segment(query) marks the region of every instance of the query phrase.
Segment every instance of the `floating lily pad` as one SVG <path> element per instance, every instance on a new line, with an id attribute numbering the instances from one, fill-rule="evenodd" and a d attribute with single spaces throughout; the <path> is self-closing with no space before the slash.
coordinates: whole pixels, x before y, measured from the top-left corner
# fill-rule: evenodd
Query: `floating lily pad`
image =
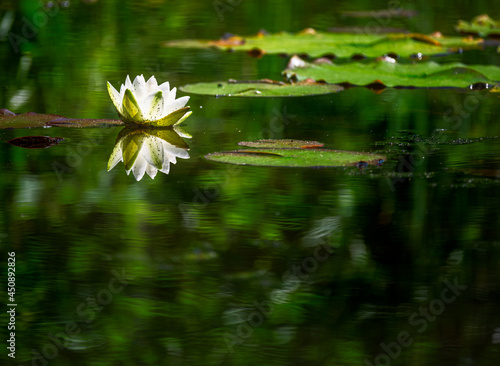
<path id="1" fill-rule="evenodd" d="M 39 114 L 32 112 L 28 112 L 20 114 L 16 114 L 6 109 L 0 109 L 0 129 L 38 128 L 55 126 L 66 127 L 91 127 L 115 125 L 123 125 L 123 122 L 119 120 L 99 119 L 69 119 L 59 115 L 49 114 Z"/>
<path id="2" fill-rule="evenodd" d="M 48 122 L 47 125 L 57 127 L 76 127 L 78 128 L 93 127 L 119 126 L 125 124 L 121 120 L 107 119 L 78 119 L 60 118 Z"/>
<path id="3" fill-rule="evenodd" d="M 16 114 L 6 109 L 2 109 L 0 112 L 0 129 L 8 129 L 29 128 L 46 127 L 48 122 L 56 119 L 65 118 L 59 115 L 47 114 L 38 114 L 33 112 L 29 112 L 20 114 Z"/>
<path id="4" fill-rule="evenodd" d="M 238 145 L 243 146 L 253 147 L 260 148 L 303 148 L 301 149 L 310 148 L 320 148 L 324 146 L 324 144 L 316 141 L 309 141 L 289 139 L 265 139 L 267 140 L 262 140 L 247 142 L 239 142 Z"/>
<path id="5" fill-rule="evenodd" d="M 15 146 L 25 148 L 36 149 L 47 148 L 51 146 L 55 145 L 64 140 L 65 139 L 60 137 L 38 136 L 23 136 L 25 137 L 20 137 L 6 141 Z"/>
<path id="6" fill-rule="evenodd" d="M 463 33 L 470 34 L 478 35 L 484 37 L 493 37 L 497 38 L 500 37 L 500 22 L 492 19 L 487 15 L 485 14 L 476 17 L 472 19 L 471 23 L 461 20 L 459 21 L 456 27 L 456 30 Z"/>
<path id="7" fill-rule="evenodd" d="M 345 17 L 364 18 L 385 18 L 389 19 L 393 17 L 410 18 L 418 15 L 418 12 L 414 10 L 402 9 L 386 9 L 382 10 L 360 11 L 344 11 L 340 13 Z"/>
<path id="8" fill-rule="evenodd" d="M 380 84 L 381 86 L 392 87 L 398 86 L 405 87 L 469 87 L 476 84 L 496 84 L 500 79 L 500 68 L 492 65 L 478 65 L 470 66 L 459 63 L 441 64 L 432 61 L 406 65 L 398 63 L 391 59 L 391 63 L 384 60 L 367 63 L 345 64 L 341 65 L 331 64 L 314 64 L 302 62 L 301 67 L 289 68 L 284 73 L 287 78 L 297 80 L 313 79 L 317 81 L 324 81 L 328 83 L 360 85 Z"/>
<path id="9" fill-rule="evenodd" d="M 316 95 L 334 93 L 344 89 L 338 85 L 328 85 L 324 83 L 309 82 L 290 84 L 272 81 L 241 81 L 231 80 L 227 82 L 214 82 L 191 84 L 186 85 L 180 88 L 181 92 L 206 95 L 234 97 L 286 97 L 301 96 Z"/>
<path id="10" fill-rule="evenodd" d="M 483 40 L 479 39 L 456 37 L 432 37 L 427 35 L 415 33 L 375 34 L 357 33 L 329 33 L 317 32 L 311 28 L 297 34 L 281 33 L 269 35 L 261 32 L 255 36 L 247 37 L 231 36 L 222 38 L 218 40 L 182 40 L 167 42 L 163 45 L 170 47 L 189 48 L 215 48 L 223 50 L 231 50 L 248 51 L 251 55 L 260 56 L 267 54 L 306 54 L 312 57 L 328 56 L 346 58 L 361 55 L 368 57 L 378 57 L 392 52 L 402 57 L 408 57 L 412 55 L 433 55 L 454 52 L 460 49 L 477 48 L 482 44 Z"/>
<path id="11" fill-rule="evenodd" d="M 211 153 L 205 156 L 206 159 L 216 162 L 243 165 L 261 166 L 284 167 L 329 167 L 352 166 L 378 165 L 387 159 L 385 156 L 368 153 L 336 150 L 318 149 L 262 149 L 260 150 L 241 150 Z"/>

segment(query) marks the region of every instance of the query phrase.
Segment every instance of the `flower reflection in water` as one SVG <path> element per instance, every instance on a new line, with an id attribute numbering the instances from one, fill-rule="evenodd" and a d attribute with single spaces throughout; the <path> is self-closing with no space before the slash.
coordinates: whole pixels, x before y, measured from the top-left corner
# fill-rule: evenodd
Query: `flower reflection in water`
<path id="1" fill-rule="evenodd" d="M 127 127 L 120 132 L 108 163 L 108 171 L 112 169 L 121 161 L 125 164 L 125 168 L 128 175 L 132 171 L 136 180 L 140 181 L 146 172 L 153 180 L 159 171 L 168 175 L 171 163 L 175 164 L 177 158 L 185 159 L 189 159 L 188 146 L 181 137 L 180 135 L 187 138 L 192 137 L 179 129 L 154 129 L 148 128 L 144 129 Z"/>

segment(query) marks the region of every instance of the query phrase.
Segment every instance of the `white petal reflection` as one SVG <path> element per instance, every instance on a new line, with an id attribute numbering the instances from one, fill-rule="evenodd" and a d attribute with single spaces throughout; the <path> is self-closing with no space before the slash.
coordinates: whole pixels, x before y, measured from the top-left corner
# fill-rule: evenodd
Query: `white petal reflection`
<path id="1" fill-rule="evenodd" d="M 135 129 L 127 127 L 120 132 L 108 163 L 108 171 L 112 169 L 120 162 L 127 162 L 127 168 L 125 169 L 128 175 L 131 171 L 138 182 L 147 174 L 153 179 L 156 177 L 158 171 L 168 175 L 170 168 L 170 163 L 176 164 L 177 158 L 184 159 L 189 159 L 188 146 L 185 142 L 174 129 Z"/>

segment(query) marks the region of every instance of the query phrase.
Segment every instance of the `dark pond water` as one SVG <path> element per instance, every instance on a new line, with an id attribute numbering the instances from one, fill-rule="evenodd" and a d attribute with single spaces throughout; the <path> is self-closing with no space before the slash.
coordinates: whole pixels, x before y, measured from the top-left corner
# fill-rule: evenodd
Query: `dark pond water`
<path id="1" fill-rule="evenodd" d="M 2 289 L 7 289 L 8 253 L 15 252 L 15 360 L 8 356 L 10 314 L 2 312 L 2 364 L 27 365 L 496 365 L 500 359 L 500 134 L 498 94 L 481 91 L 387 89 L 379 93 L 363 88 L 354 88 L 336 94 L 299 98 L 239 99 L 192 96 L 189 103 L 194 113 L 182 126 L 191 134 L 189 159 L 180 159 L 164 174 L 137 182 L 121 163 L 108 173 L 106 165 L 121 127 L 73 129 L 64 127 L 0 130 L 0 233 Z M 127 74 L 151 76 L 177 87 L 191 82 L 271 77 L 279 79 L 288 59 L 269 55 L 258 59 L 239 53 L 159 47 L 163 41 L 188 38 L 219 38 L 223 33 L 252 34 L 260 29 L 298 31 L 309 26 L 322 30 L 337 26 L 365 26 L 374 19 L 342 17 L 341 11 L 388 9 L 387 1 L 238 1 L 218 15 L 213 1 L 128 1 L 108 0 L 52 2 L 42 17 L 39 1 L 2 1 L 0 5 L 0 107 L 16 112 L 50 113 L 75 118 L 117 118 L 106 90 L 106 81 L 119 86 Z M 315 139 L 334 149 L 380 152 L 389 158 L 381 167 L 313 169 L 234 167 L 207 162 L 203 157 L 206 153 L 237 148 L 237 142 L 262 138 Z M 500 19 L 500 2 L 401 1 L 401 7 L 419 11 L 416 17 L 387 19 L 382 25 L 428 33 L 436 30 L 453 35 L 455 22 L 485 13 Z M 47 149 L 25 149 L 5 143 L 12 138 L 35 135 L 61 137 L 65 140 Z M 499 64 L 495 47 L 441 59 L 472 64 Z M 5 38 L 8 29 L 27 38 L 14 46 Z M 1 302 L 8 311 L 11 301 L 4 290 Z M 39 15 L 35 29 L 25 24 Z"/>

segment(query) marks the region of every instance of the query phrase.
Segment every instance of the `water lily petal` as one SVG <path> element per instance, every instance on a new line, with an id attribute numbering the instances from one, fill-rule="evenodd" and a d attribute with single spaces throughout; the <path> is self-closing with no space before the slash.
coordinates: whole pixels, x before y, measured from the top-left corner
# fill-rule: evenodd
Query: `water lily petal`
<path id="1" fill-rule="evenodd" d="M 146 87 L 147 93 L 148 95 L 153 93 L 157 91 L 158 90 L 158 86 L 156 78 L 153 76 L 151 76 L 146 83 Z"/>
<path id="2" fill-rule="evenodd" d="M 122 107 L 121 111 L 123 116 L 130 122 L 140 122 L 144 120 L 140 107 L 134 95 L 130 89 L 126 89 L 125 94 L 123 100 Z"/>
<path id="3" fill-rule="evenodd" d="M 189 154 L 186 149 L 178 148 L 170 144 L 165 141 L 161 141 L 163 142 L 163 146 L 166 159 L 168 159 L 171 163 L 176 164 L 176 158 L 189 159 Z"/>
<path id="4" fill-rule="evenodd" d="M 115 167 L 119 162 L 123 160 L 122 155 L 122 149 L 123 141 L 119 141 L 114 147 L 109 160 L 108 159 L 107 170 L 109 171 Z"/>
<path id="5" fill-rule="evenodd" d="M 146 82 L 143 75 L 138 75 L 134 80 L 133 84 L 134 86 L 135 96 L 138 101 L 140 101 L 145 98 L 148 94 L 146 90 Z"/>
<path id="6" fill-rule="evenodd" d="M 167 127 L 175 125 L 177 122 L 187 114 L 190 108 L 191 107 L 186 107 L 179 109 L 158 120 L 152 121 L 148 121 L 145 123 L 149 126 L 154 127 Z"/>
<path id="7" fill-rule="evenodd" d="M 146 168 L 146 172 L 153 180 L 157 174 L 158 170 L 159 169 L 157 169 L 151 165 L 148 165 Z"/>
<path id="8" fill-rule="evenodd" d="M 158 91 L 158 92 L 149 96 L 145 100 L 142 105 L 142 109 L 145 114 L 145 120 L 150 121 L 155 121 L 162 118 L 163 116 L 164 104 L 164 100 L 162 91 Z"/>
<path id="9" fill-rule="evenodd" d="M 148 165 L 147 161 L 145 160 L 143 156 L 139 155 L 135 163 L 132 168 L 132 171 L 136 180 L 139 181 L 142 179 L 146 171 L 146 169 Z"/>
<path id="10" fill-rule="evenodd" d="M 164 114 L 167 115 L 185 106 L 189 100 L 189 96 L 185 96 L 178 99 L 169 104 L 165 103 L 164 110 Z"/>
<path id="11" fill-rule="evenodd" d="M 107 83 L 107 89 L 111 99 L 116 109 L 117 109 L 119 112 L 122 101 L 122 98 L 120 97 L 120 93 L 113 87 L 109 81 Z"/>
<path id="12" fill-rule="evenodd" d="M 183 118 L 173 126 L 173 129 L 180 137 L 185 138 L 192 138 L 192 135 L 187 132 L 184 128 L 178 126 L 178 124 L 188 117 L 191 113 L 192 112 L 187 112 Z"/>
<path id="13" fill-rule="evenodd" d="M 149 129 L 148 127 L 147 133 L 167 142 L 172 145 L 178 147 L 185 149 L 189 148 L 186 142 L 179 135 L 176 127 L 172 128 L 155 128 Z"/>
<path id="14" fill-rule="evenodd" d="M 164 95 L 165 101 L 165 105 L 168 105 L 175 101 L 176 93 L 177 89 L 175 86 L 174 88 Z"/>
<path id="15" fill-rule="evenodd" d="M 123 97 L 125 93 L 126 88 L 124 84 L 122 84 L 120 88 L 120 100 L 124 98 Z"/>
<path id="16" fill-rule="evenodd" d="M 169 93 L 170 91 L 170 86 L 168 81 L 166 82 L 165 82 L 158 86 L 159 89 L 165 93 Z"/>
<path id="17" fill-rule="evenodd" d="M 133 90 L 133 85 L 130 79 L 129 75 L 127 75 L 125 82 L 125 88 Z"/>
<path id="18" fill-rule="evenodd" d="M 143 135 L 129 135 L 124 138 L 122 150 L 123 161 L 125 165 L 125 170 L 130 170 L 135 164 L 139 156 L 142 147 L 143 141 Z"/>
<path id="19" fill-rule="evenodd" d="M 162 169 L 160 171 L 165 174 L 168 174 L 169 172 L 170 167 L 170 163 L 169 159 L 164 159 L 163 166 L 162 164 Z"/>
<path id="20" fill-rule="evenodd" d="M 181 123 L 186 119 L 192 114 L 192 111 L 190 111 L 186 113 L 174 124 L 174 127 Z M 183 137 L 191 138 L 192 136 L 188 134 L 185 131 L 185 135 L 183 135 L 181 134 L 183 130 L 181 130 L 181 133 L 178 133 Z"/>
<path id="21" fill-rule="evenodd" d="M 158 169 L 162 168 L 164 157 L 164 150 L 162 144 L 162 140 L 155 136 L 149 135 L 144 138 L 143 146 L 141 150 L 141 154 L 149 164 L 153 166 Z"/>

